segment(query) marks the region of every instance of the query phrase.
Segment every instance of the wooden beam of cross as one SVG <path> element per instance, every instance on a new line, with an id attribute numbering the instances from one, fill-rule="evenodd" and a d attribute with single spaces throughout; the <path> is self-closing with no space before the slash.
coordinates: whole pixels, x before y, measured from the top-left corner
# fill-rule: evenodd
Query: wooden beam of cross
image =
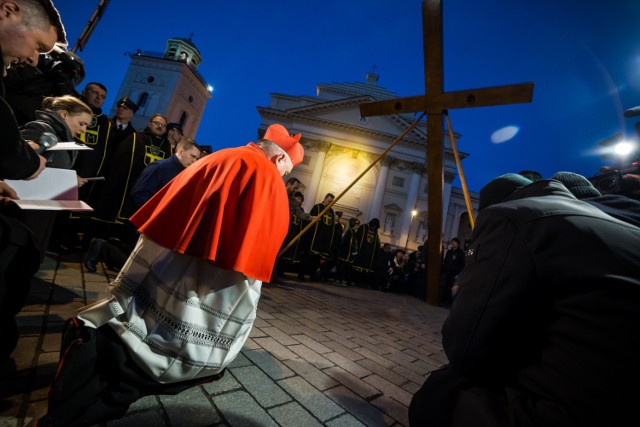
<path id="1" fill-rule="evenodd" d="M 441 268 L 443 197 L 443 115 L 446 110 L 464 108 L 531 102 L 533 94 L 533 83 L 449 92 L 444 93 L 443 41 L 441 0 L 424 0 L 422 4 L 425 85 L 425 95 L 360 104 L 361 117 L 421 112 L 427 112 L 427 153 L 426 157 L 428 184 L 428 223 L 427 302 L 434 305 L 438 303 L 438 296 Z"/>

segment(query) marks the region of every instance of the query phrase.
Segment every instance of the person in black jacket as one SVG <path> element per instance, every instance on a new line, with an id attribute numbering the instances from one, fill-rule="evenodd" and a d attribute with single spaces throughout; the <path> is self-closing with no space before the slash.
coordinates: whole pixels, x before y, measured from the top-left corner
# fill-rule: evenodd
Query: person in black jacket
<path id="1" fill-rule="evenodd" d="M 450 247 L 443 260 L 441 275 L 441 279 L 439 291 L 439 302 L 441 306 L 449 307 L 452 302 L 452 289 L 457 275 L 461 273 L 465 265 L 465 253 L 460 247 L 460 243 L 458 238 L 453 238 L 450 243 Z"/>
<path id="2" fill-rule="evenodd" d="M 77 98 L 69 95 L 58 97 L 46 97 L 43 102 L 43 109 L 35 112 L 36 120 L 25 124 L 20 132 L 24 139 L 34 141 L 40 141 L 45 133 L 54 135 L 57 141 L 70 142 L 76 136 L 84 132 L 91 121 L 92 113 L 91 108 Z M 60 219 L 57 236 L 52 240 L 56 242 L 55 252 L 59 250 L 58 243 L 63 235 L 72 233 L 68 226 L 68 213 L 60 212 L 58 216 L 55 211 L 20 211 L 16 213 L 34 233 L 38 243 L 42 261 L 49 244 L 57 217 Z M 57 150 L 55 151 L 47 151 L 43 154 L 47 160 L 47 167 L 63 169 L 71 169 L 77 156 L 78 150 Z M 78 177 L 78 185 L 82 186 L 87 182 L 83 177 Z"/>
<path id="3" fill-rule="evenodd" d="M 508 174 L 493 181 L 480 191 L 480 210 L 467 253 L 467 262 L 457 298 L 442 329 L 443 347 L 450 364 L 432 373 L 410 403 L 409 418 L 412 426 L 607 426 L 635 425 L 640 388 L 640 365 L 637 357 L 640 352 L 640 231 L 637 214 L 639 202 L 618 195 L 618 204 L 598 196 L 578 200 L 566 186 L 554 179 L 533 182 L 515 174 Z M 567 242 L 579 242 L 567 250 Z"/>
<path id="4" fill-rule="evenodd" d="M 20 222 L 0 213 L 0 332 L 0 368 L 4 368 L 8 363 L 11 353 L 17 344 L 18 334 L 15 317 L 24 304 L 30 288 L 31 279 L 39 267 L 38 254 L 31 232 Z M 24 63 L 33 66 L 37 65 L 39 54 L 50 51 L 56 42 L 66 44 L 66 37 L 59 14 L 50 1 L 0 0 L 0 11 L 5 19 L 0 19 L 0 57 L 2 61 L 2 75 L 6 75 L 6 70 L 10 65 Z M 46 160 L 21 138 L 15 115 L 6 100 L 4 84 L 0 78 L 0 179 L 27 179 L 37 177 L 45 167 Z M 5 183 L 0 180 L 0 198 L 5 204 L 8 200 L 17 198 L 15 191 Z"/>

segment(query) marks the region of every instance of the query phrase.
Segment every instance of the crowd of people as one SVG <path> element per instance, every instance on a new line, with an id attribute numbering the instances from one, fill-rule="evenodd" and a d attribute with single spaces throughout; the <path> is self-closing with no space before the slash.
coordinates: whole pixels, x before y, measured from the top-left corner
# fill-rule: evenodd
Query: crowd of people
<path id="1" fill-rule="evenodd" d="M 142 132 L 130 124 L 139 106 L 127 97 L 120 99 L 113 119 L 101 113 L 108 89 L 99 82 L 87 83 L 81 93 L 74 92 L 85 73 L 80 59 L 64 50 L 67 41 L 62 21 L 51 0 L 0 0 L 0 52 L 4 77 L 0 82 L 0 362 L 4 370 L 19 337 L 15 321 L 46 249 L 78 246 L 88 251 L 84 266 L 91 271 L 102 258 L 120 272 L 104 297 L 64 323 L 59 366 L 50 388 L 48 410 L 38 425 L 87 426 L 119 418 L 140 397 L 152 394 L 173 394 L 202 383 L 220 379 L 246 341 L 255 319 L 262 284 L 292 271 L 301 280 L 322 280 L 419 295 L 428 267 L 423 246 L 409 254 L 380 241 L 378 218 L 362 223 L 330 208 L 335 196 L 330 193 L 305 214 L 299 179 L 282 180 L 305 157 L 300 138 L 279 124 L 270 125 L 260 140 L 204 156 L 196 143 L 183 137 L 181 126 L 156 113 Z M 479 215 L 469 243 L 453 238 L 443 256 L 438 302 L 451 310 L 441 331 L 448 364 L 430 374 L 409 405 L 409 418 L 412 426 L 637 425 L 636 403 L 639 399 L 640 364 L 640 201 L 620 194 L 601 194 L 584 176 L 561 171 L 549 179 L 530 173 L 502 175 L 480 190 Z M 3 179 L 35 180 L 46 167 L 75 169 L 81 198 L 95 208 L 88 217 L 46 213 L 37 219 L 9 204 L 19 196 Z M 77 152 L 46 151 L 52 143 L 76 138 L 94 150 Z M 294 240 L 311 221 L 310 231 Z M 624 179 L 640 180 L 640 176 L 629 174 Z"/>
<path id="2" fill-rule="evenodd" d="M 326 209 L 336 197 L 329 192 L 321 202 L 313 206 L 308 214 L 302 207 L 304 196 L 299 190 L 302 183 L 294 176 L 285 183 L 289 196 L 290 218 L 289 231 L 283 245 L 284 253 L 279 257 L 272 282 L 277 282 L 286 277 L 286 273 L 297 274 L 297 280 L 304 281 L 332 282 L 342 286 L 356 286 L 389 292 L 410 294 L 422 299 L 426 299 L 426 271 L 427 267 L 426 242 L 410 253 L 404 248 L 394 248 L 388 243 L 382 244 L 379 236 L 380 222 L 377 217 L 364 224 L 355 216 L 344 221 L 342 212 Z M 463 270 L 465 257 L 458 238 L 453 238 L 442 259 L 442 279 L 440 287 L 440 305 L 450 307 L 457 290 L 457 280 Z M 302 236 L 298 237 L 321 212 L 322 216 Z"/>

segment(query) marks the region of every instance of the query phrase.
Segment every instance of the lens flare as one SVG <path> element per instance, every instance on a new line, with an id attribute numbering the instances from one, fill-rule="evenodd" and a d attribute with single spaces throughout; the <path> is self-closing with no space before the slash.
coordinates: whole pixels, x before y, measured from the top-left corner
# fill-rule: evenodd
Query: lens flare
<path id="1" fill-rule="evenodd" d="M 496 144 L 500 144 L 508 141 L 514 137 L 519 131 L 519 127 L 515 126 L 508 126 L 495 131 L 491 136 L 492 143 Z"/>

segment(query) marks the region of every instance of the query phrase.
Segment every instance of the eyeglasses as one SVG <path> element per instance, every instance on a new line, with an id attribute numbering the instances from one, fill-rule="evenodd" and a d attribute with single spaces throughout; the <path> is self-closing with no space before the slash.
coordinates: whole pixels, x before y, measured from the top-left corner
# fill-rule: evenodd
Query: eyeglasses
<path id="1" fill-rule="evenodd" d="M 151 121 L 150 123 L 155 125 L 159 127 L 165 128 L 167 125 L 165 123 L 156 121 Z"/>

